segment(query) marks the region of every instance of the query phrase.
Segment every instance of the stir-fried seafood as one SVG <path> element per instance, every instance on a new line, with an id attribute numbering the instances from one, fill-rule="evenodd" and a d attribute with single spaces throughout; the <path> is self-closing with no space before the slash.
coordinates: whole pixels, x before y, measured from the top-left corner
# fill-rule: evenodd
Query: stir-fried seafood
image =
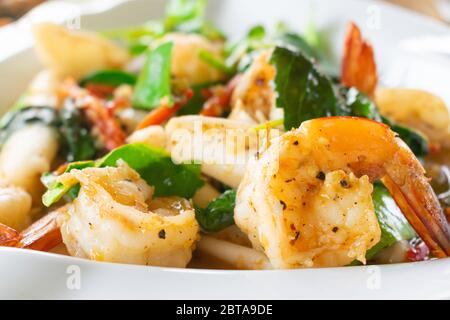
<path id="1" fill-rule="evenodd" d="M 291 268 L 303 266 L 328 266 L 345 265 L 356 259 L 365 262 L 365 253 L 379 241 L 380 231 L 373 209 L 371 198 L 372 188 L 370 182 L 379 179 L 383 181 L 409 221 L 438 257 L 444 257 L 450 254 L 450 230 L 438 201 L 425 176 L 421 165 L 406 145 L 386 126 L 367 120 L 352 118 L 324 118 L 304 123 L 300 129 L 292 131 L 272 142 L 272 146 L 258 158 L 251 162 L 245 178 L 239 188 L 235 215 L 236 223 L 248 235 L 254 246 L 264 251 L 275 268 Z"/>
<path id="2" fill-rule="evenodd" d="M 195 214 L 188 201 L 180 198 L 158 198 L 151 200 L 153 190 L 140 178 L 138 174 L 122 162 L 118 168 L 92 169 L 86 169 L 82 171 L 73 171 L 61 177 L 61 182 L 74 179 L 78 181 L 81 185 L 79 196 L 67 208 L 67 213 L 61 217 L 61 231 L 64 242 L 70 254 L 75 256 L 88 258 L 93 260 L 159 266 L 185 267 L 190 260 L 195 244 L 198 239 L 198 225 L 195 219 Z"/>
<path id="3" fill-rule="evenodd" d="M 206 0 L 181 1 L 171 0 L 164 20 L 150 22 L 144 25 L 95 33 L 78 31 L 47 23 L 36 25 L 34 31 L 38 56 L 45 67 L 0 122 L 0 246 L 54 252 L 92 260 L 168 267 L 262 269 L 346 266 L 346 265 L 421 261 L 450 256 L 450 228 L 445 215 L 450 216 L 450 183 L 449 159 L 450 116 L 445 102 L 434 95 L 422 91 L 398 88 L 378 88 L 379 78 L 374 50 L 355 23 L 351 23 L 346 34 L 340 76 L 319 28 L 311 28 L 304 36 L 285 25 L 269 30 L 260 25 L 251 29 L 243 38 L 231 41 L 205 19 Z"/>

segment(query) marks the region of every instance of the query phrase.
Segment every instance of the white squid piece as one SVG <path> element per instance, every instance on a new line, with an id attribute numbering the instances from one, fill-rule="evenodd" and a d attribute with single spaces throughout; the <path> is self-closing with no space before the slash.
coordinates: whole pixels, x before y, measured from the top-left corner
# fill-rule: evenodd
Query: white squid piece
<path id="1" fill-rule="evenodd" d="M 219 118 L 214 118 L 198 116 L 186 116 L 171 119 L 166 127 L 166 131 L 168 139 L 168 148 L 172 155 L 173 160 L 179 163 L 189 162 L 193 161 L 202 165 L 202 172 L 206 175 L 211 177 L 233 188 L 237 188 L 242 180 L 244 175 L 249 158 L 255 155 L 258 151 L 270 138 L 268 135 L 276 136 L 278 131 L 263 131 L 268 134 L 258 135 L 248 123 Z"/>

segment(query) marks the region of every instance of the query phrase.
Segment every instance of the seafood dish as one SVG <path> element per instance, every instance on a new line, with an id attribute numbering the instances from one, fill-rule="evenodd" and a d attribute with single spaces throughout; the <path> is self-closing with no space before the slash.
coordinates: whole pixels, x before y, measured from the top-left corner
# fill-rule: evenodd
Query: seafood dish
<path id="1" fill-rule="evenodd" d="M 356 24 L 349 21 L 339 64 L 332 63 L 326 36 L 312 24 L 306 32 L 300 33 L 281 22 L 273 26 L 256 25 L 238 39 L 230 39 L 205 17 L 206 0 L 170 0 L 163 18 L 137 26 L 98 32 L 74 30 L 50 22 L 33 25 L 36 52 L 44 68 L 0 121 L 0 246 L 48 252 L 96 261 L 160 267 L 244 270 L 318 268 L 415 262 L 447 258 L 450 254 L 450 110 L 441 98 L 422 90 L 386 87 L 381 83 L 374 48 Z"/>

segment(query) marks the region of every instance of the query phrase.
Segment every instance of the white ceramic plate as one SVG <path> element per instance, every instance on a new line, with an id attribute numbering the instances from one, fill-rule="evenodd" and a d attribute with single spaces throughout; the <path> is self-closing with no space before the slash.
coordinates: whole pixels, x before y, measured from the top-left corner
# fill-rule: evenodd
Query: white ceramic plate
<path id="1" fill-rule="evenodd" d="M 75 299 L 81 298 L 196 299 L 351 299 L 439 298 L 450 299 L 450 260 L 398 265 L 286 271 L 231 271 L 181 270 L 99 263 L 56 255 L 3 248 L 0 251 L 0 299 L 29 298 Z M 449 28 L 426 18 L 377 2 L 358 0 L 276 0 L 211 0 L 209 17 L 231 36 L 239 36 L 255 23 L 272 24 L 282 20 L 298 30 L 304 30 L 312 18 L 320 29 L 329 29 L 334 50 L 339 54 L 346 24 L 351 20 L 357 22 L 374 45 L 384 84 L 398 86 L 427 89 L 443 97 L 450 106 L 450 54 L 444 50 L 430 50 L 429 45 L 423 49 L 416 45 L 411 51 L 411 40 L 421 43 L 423 37 L 444 37 L 450 34 Z M 32 50 L 32 42 L 29 30 L 32 22 L 47 20 L 59 22 L 69 18 L 73 27 L 80 22 L 82 28 L 97 30 L 136 24 L 162 16 L 165 0 L 105 1 L 79 1 L 77 6 L 54 2 L 45 5 L 34 11 L 18 24 L 9 26 L 0 30 L 0 111 L 4 112 L 21 93 L 40 66 Z M 76 19 L 81 13 L 81 20 Z"/>

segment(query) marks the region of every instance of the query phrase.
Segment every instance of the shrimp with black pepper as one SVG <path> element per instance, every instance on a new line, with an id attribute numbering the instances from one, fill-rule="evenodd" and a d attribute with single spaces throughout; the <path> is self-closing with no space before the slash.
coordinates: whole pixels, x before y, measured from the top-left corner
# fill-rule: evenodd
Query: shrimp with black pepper
<path id="1" fill-rule="evenodd" d="M 249 237 L 255 247 L 266 254 L 274 268 L 321 267 L 344 266 L 355 260 L 365 263 L 365 253 L 379 242 L 381 233 L 372 202 L 373 181 L 381 179 L 388 189 L 407 219 L 437 257 L 447 257 L 450 253 L 450 229 L 434 192 L 425 176 L 423 167 L 403 141 L 396 137 L 394 133 L 385 125 L 365 119 L 338 117 L 306 121 L 299 129 L 291 131 L 273 141 L 270 148 L 249 164 L 246 175 L 238 190 L 235 218 L 236 223 Z"/>
<path id="2" fill-rule="evenodd" d="M 175 197 L 152 199 L 153 189 L 142 180 L 137 173 L 122 161 L 117 168 L 93 168 L 81 170 L 74 170 L 60 177 L 60 181 L 64 183 L 75 180 L 79 182 L 81 186 L 78 197 L 67 206 L 66 213 L 60 216 L 59 221 L 63 241 L 71 255 L 99 261 L 170 267 L 186 267 L 192 256 L 192 252 L 199 237 L 199 228 L 193 209 L 187 200 Z"/>

